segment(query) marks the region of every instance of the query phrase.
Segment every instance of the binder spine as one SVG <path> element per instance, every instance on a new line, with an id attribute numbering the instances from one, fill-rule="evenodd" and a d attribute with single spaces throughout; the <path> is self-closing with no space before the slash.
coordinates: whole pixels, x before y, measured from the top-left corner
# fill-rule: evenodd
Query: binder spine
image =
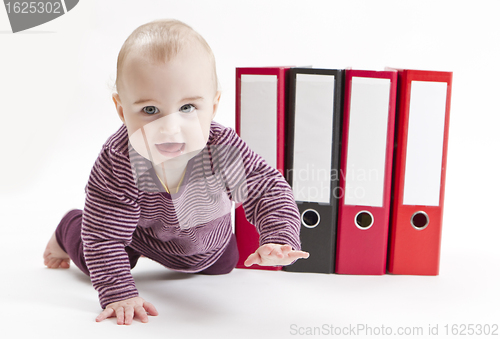
<path id="1" fill-rule="evenodd" d="M 397 73 L 393 71 L 380 72 L 372 71 L 346 70 L 343 135 L 341 163 L 341 187 L 343 195 L 340 200 L 337 239 L 336 273 L 347 274 L 384 274 L 386 270 L 388 231 L 389 227 L 392 170 L 393 160 L 392 155 L 394 136 L 395 103 L 397 91 Z M 364 182 L 358 183 L 352 179 L 358 168 L 365 177 Z M 371 181 L 371 169 L 374 163 L 379 164 L 374 168 L 375 181 Z M 369 125 L 364 121 L 365 117 L 373 120 L 374 126 Z M 367 98 L 374 106 L 363 107 Z M 358 188 L 366 195 L 356 193 Z M 378 100 L 389 100 L 384 104 Z M 375 148 L 372 147 L 373 141 L 377 143 Z M 382 179 L 377 173 L 384 175 Z M 352 88 L 357 85 L 355 92 Z"/>
<path id="2" fill-rule="evenodd" d="M 285 102 L 287 86 L 288 67 L 274 67 L 254 68 L 236 68 L 236 133 L 248 143 L 251 148 L 262 156 L 270 165 L 275 167 L 282 175 L 285 175 L 285 140 L 286 134 L 285 117 L 287 104 Z M 269 121 L 275 126 L 271 133 L 276 139 L 271 142 L 275 147 L 269 153 L 269 144 L 263 144 L 261 140 L 257 140 L 259 150 L 255 149 L 242 135 L 243 130 L 249 136 L 258 131 L 246 127 L 242 114 L 242 76 L 259 76 L 275 78 L 276 84 L 275 90 L 276 92 L 276 106 L 274 106 L 275 114 L 262 116 Z M 237 243 L 240 257 L 236 267 L 266 270 L 282 270 L 281 266 L 274 267 L 270 266 L 262 266 L 254 265 L 250 267 L 243 266 L 245 261 L 249 255 L 257 250 L 259 246 L 259 235 L 254 225 L 250 224 L 246 218 L 242 205 L 235 209 L 235 230 Z M 246 122 L 251 122 L 251 119 L 247 119 Z M 263 152 L 267 152 L 264 156 Z"/>
<path id="3" fill-rule="evenodd" d="M 316 201 L 312 196 L 305 197 L 303 193 L 296 193 L 301 187 L 295 187 L 294 193 L 301 217 L 301 236 L 302 250 L 309 252 L 311 256 L 306 260 L 300 260 L 291 265 L 283 267 L 285 271 L 299 272 L 334 273 L 337 217 L 338 209 L 338 195 L 341 133 L 342 129 L 344 74 L 343 70 L 300 68 L 292 68 L 290 72 L 289 109 L 287 128 L 288 132 L 287 145 L 286 177 L 290 185 L 294 188 L 294 184 L 307 189 L 314 189 L 318 187 L 304 187 L 307 183 L 299 181 L 299 176 L 313 176 L 318 174 L 314 165 L 314 161 L 324 161 L 325 153 L 331 158 L 327 169 L 328 201 L 324 195 Z M 332 93 L 320 97 L 318 105 L 325 104 L 329 99 L 332 106 L 329 112 L 324 111 L 317 116 L 312 116 L 319 113 L 312 111 L 307 118 L 312 119 L 321 126 L 316 126 L 318 130 L 322 128 L 330 129 L 327 144 L 315 144 L 319 152 L 315 157 L 308 156 L 311 161 L 304 166 L 304 159 L 293 158 L 299 147 L 304 154 L 303 146 L 298 143 L 305 142 L 309 145 L 309 141 L 303 141 L 304 136 L 309 136 L 312 145 L 318 138 L 316 132 L 310 129 L 303 117 L 309 113 L 304 112 L 304 107 L 297 108 L 296 103 L 297 97 L 306 95 L 306 102 L 323 92 L 329 86 L 333 86 Z M 303 81 L 308 78 L 316 86 L 324 80 L 325 85 L 319 87 L 315 93 L 297 93 L 298 82 Z M 315 110 L 315 105 L 311 102 L 311 110 Z M 297 119 L 297 114 L 301 114 L 301 120 Z M 294 160 L 301 163 L 294 166 Z M 327 122 L 330 118 L 329 127 Z M 322 167 L 321 172 L 326 169 Z"/>
<path id="4" fill-rule="evenodd" d="M 395 274 L 434 275 L 439 275 L 439 264 L 446 174 L 447 144 L 449 129 L 449 118 L 451 99 L 451 90 L 452 72 L 423 71 L 415 70 L 398 70 L 401 81 L 401 89 L 399 94 L 397 146 L 395 156 L 394 192 L 392 205 L 388 265 L 388 272 Z M 438 200 L 429 192 L 416 198 L 409 190 L 405 181 L 409 170 L 407 166 L 410 157 L 408 148 L 410 133 L 410 114 L 412 99 L 412 86 L 437 86 L 433 89 L 440 95 L 446 94 L 443 114 L 442 141 L 440 145 L 436 145 L 431 148 L 441 150 L 440 165 L 434 166 L 434 171 L 438 170 L 440 181 L 437 189 L 439 196 Z M 423 98 L 423 101 L 430 101 L 436 94 L 431 92 L 429 98 Z M 422 164 L 417 167 L 413 166 L 412 171 L 427 167 Z M 445 91 L 440 91 L 438 87 L 446 85 Z M 439 108 L 436 112 L 439 116 Z"/>

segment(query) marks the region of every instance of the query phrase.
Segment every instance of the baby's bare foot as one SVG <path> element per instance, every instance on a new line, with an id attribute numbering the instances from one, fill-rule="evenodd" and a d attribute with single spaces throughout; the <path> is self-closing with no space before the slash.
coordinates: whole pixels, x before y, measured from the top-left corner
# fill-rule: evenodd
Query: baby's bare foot
<path id="1" fill-rule="evenodd" d="M 66 252 L 60 247 L 57 241 L 54 233 L 48 243 L 43 255 L 44 259 L 44 264 L 49 268 L 70 268 L 70 259 Z"/>

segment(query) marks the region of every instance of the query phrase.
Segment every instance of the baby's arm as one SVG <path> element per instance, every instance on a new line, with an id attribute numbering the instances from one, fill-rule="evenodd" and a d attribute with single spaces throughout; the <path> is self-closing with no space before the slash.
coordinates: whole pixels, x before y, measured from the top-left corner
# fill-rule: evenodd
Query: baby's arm
<path id="1" fill-rule="evenodd" d="M 223 159 L 224 178 L 229 197 L 237 203 L 242 203 L 247 220 L 257 228 L 260 236 L 259 240 L 261 245 L 245 262 L 246 267 L 256 263 L 263 266 L 288 265 L 300 258 L 307 258 L 309 254 L 300 250 L 300 218 L 298 208 L 289 185 L 281 174 L 265 162 L 263 158 L 253 151 L 231 130 L 227 129 L 221 138 L 226 146 Z"/>
<path id="2" fill-rule="evenodd" d="M 143 320 L 147 312 L 154 314 L 154 307 L 148 303 L 145 306 L 144 301 L 140 298 L 130 271 L 130 262 L 125 247 L 130 244 L 140 216 L 140 208 L 134 198 L 134 185 L 133 178 L 128 178 L 121 169 L 126 161 L 121 154 L 118 154 L 111 149 L 103 148 L 93 168 L 86 189 L 86 198 L 82 224 L 82 237 L 85 259 L 93 286 L 98 292 L 101 305 L 105 309 L 95 320 L 100 321 L 114 315 L 118 318 L 118 323 L 127 323 L 135 314 Z M 142 300 L 142 304 L 138 301 Z"/>

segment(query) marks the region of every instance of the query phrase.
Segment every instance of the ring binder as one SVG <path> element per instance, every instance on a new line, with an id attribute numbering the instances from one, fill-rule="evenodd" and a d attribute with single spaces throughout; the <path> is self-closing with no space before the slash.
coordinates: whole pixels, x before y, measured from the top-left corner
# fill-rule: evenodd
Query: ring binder
<path id="1" fill-rule="evenodd" d="M 384 274 L 386 270 L 387 247 L 389 223 L 393 143 L 396 95 L 397 91 L 397 73 L 393 71 L 378 72 L 374 71 L 346 70 L 346 80 L 341 169 L 341 187 L 344 193 L 340 200 L 337 239 L 336 273 L 347 274 Z"/>
<path id="2" fill-rule="evenodd" d="M 397 147 L 395 153 L 395 167 L 388 266 L 388 272 L 395 274 L 438 275 L 444 199 L 447 149 L 451 95 L 452 72 L 445 72 L 414 70 L 398 70 L 400 89 L 399 93 Z"/>
<path id="3" fill-rule="evenodd" d="M 236 132 L 254 151 L 263 157 L 268 164 L 274 167 L 284 175 L 285 166 L 285 124 L 286 104 L 285 100 L 288 82 L 288 73 L 289 67 L 268 67 L 260 68 L 255 67 L 251 68 L 236 68 Z M 235 211 L 235 233 L 240 256 L 236 268 L 271 270 L 282 270 L 281 266 L 275 267 L 254 265 L 247 268 L 244 263 L 248 256 L 256 251 L 259 246 L 259 235 L 255 227 L 247 220 L 243 206 L 238 206 Z"/>
<path id="4" fill-rule="evenodd" d="M 293 190 L 295 199 L 301 214 L 302 225 L 300 235 L 303 250 L 310 253 L 310 257 L 306 260 L 299 260 L 293 264 L 283 268 L 287 271 L 299 272 L 334 273 L 338 201 L 335 196 L 338 186 L 338 176 L 340 157 L 341 123 L 343 104 L 344 70 L 338 70 L 303 68 L 291 68 L 290 73 L 290 94 L 289 101 L 290 113 L 288 117 L 287 170 L 287 179 Z"/>

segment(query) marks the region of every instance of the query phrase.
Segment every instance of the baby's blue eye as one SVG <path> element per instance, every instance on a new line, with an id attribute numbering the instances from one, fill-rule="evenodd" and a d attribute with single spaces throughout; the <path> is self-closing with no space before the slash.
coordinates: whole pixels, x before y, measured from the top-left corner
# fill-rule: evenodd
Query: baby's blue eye
<path id="1" fill-rule="evenodd" d="M 193 112 L 196 108 L 194 105 L 190 104 L 186 104 L 182 106 L 181 107 L 179 110 L 180 112 L 185 113 L 189 113 Z"/>
<path id="2" fill-rule="evenodd" d="M 143 112 L 147 113 L 145 114 L 151 114 L 149 115 L 155 114 L 159 112 L 158 108 L 154 106 L 147 106 L 143 108 Z"/>

